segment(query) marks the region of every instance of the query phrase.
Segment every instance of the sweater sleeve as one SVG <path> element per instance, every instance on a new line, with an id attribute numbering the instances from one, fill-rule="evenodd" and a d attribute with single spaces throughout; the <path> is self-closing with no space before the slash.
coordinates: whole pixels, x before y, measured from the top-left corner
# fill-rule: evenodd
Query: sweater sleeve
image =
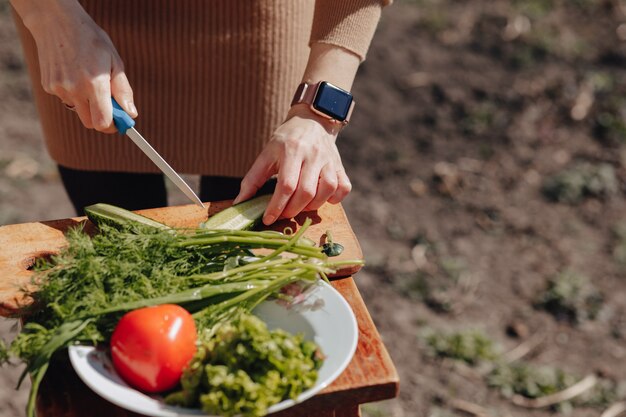
<path id="1" fill-rule="evenodd" d="M 316 0 L 310 41 L 310 45 L 317 43 L 325 43 L 340 46 L 356 54 L 363 61 L 365 57 L 380 17 L 382 8 L 394 0 Z"/>

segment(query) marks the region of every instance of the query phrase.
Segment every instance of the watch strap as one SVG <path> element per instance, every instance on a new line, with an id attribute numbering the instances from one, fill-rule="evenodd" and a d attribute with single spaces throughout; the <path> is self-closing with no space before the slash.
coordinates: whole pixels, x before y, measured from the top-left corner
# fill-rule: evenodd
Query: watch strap
<path id="1" fill-rule="evenodd" d="M 302 82 L 298 87 L 291 102 L 291 106 L 304 103 L 305 104 L 312 105 L 316 94 L 319 83 L 320 82 L 311 84 L 312 83 Z"/>

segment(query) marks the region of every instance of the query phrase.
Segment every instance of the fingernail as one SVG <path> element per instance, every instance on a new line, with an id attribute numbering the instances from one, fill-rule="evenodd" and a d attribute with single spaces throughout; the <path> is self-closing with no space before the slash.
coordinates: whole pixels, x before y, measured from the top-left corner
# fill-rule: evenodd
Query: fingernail
<path id="1" fill-rule="evenodd" d="M 271 225 L 275 220 L 276 219 L 275 216 L 271 215 L 265 215 L 263 219 L 263 223 L 266 225 Z"/>
<path id="2" fill-rule="evenodd" d="M 239 195 L 234 199 L 232 204 L 234 205 L 238 204 L 241 200 L 241 199 Z"/>
<path id="3" fill-rule="evenodd" d="M 128 108 L 131 116 L 135 118 L 138 114 L 138 112 L 133 102 L 131 101 L 127 101 L 126 104 L 126 108 Z"/>

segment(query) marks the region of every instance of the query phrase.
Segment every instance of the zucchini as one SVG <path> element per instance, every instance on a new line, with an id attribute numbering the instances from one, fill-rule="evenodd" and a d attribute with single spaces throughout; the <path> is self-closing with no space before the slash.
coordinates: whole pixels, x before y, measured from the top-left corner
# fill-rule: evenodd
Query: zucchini
<path id="1" fill-rule="evenodd" d="M 118 228 L 126 227 L 134 223 L 161 229 L 171 229 L 168 226 L 144 216 L 140 215 L 128 210 L 116 206 L 103 203 L 99 203 L 85 207 L 85 212 L 90 221 L 97 225 L 106 224 Z"/>
<path id="2" fill-rule="evenodd" d="M 200 228 L 214 230 L 218 229 L 237 230 L 247 230 L 251 229 L 260 222 L 272 196 L 270 195 L 262 195 L 230 207 L 210 217 L 207 221 L 200 224 Z"/>

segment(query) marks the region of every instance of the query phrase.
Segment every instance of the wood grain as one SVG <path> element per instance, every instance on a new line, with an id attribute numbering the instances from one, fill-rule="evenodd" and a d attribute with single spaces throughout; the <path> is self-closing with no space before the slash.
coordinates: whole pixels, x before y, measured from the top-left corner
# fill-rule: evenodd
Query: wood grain
<path id="1" fill-rule="evenodd" d="M 32 281 L 32 272 L 28 270 L 36 258 L 58 252 L 66 243 L 64 232 L 72 227 L 83 226 L 89 231 L 94 228 L 85 217 L 78 217 L 52 221 L 25 223 L 0 227 L 0 315 L 9 317 L 17 314 L 20 309 L 29 306 L 33 300 L 26 293 L 37 288 Z M 332 232 L 334 240 L 344 245 L 345 251 L 336 260 L 362 259 L 362 253 L 358 242 L 347 220 L 346 215 L 341 205 L 326 204 L 317 211 L 303 213 L 294 219 L 278 221 L 270 229 L 281 231 L 288 227 L 295 231 L 308 216 L 314 221 L 305 235 L 320 244 L 325 243 L 325 234 L 328 229 Z M 172 227 L 185 228 L 197 227 L 199 223 L 204 221 L 211 215 L 231 205 L 229 201 L 223 202 L 207 203 L 208 209 L 203 209 L 195 205 L 159 208 L 137 211 L 139 213 Z M 356 265 L 337 271 L 332 277 L 340 277 L 352 275 L 361 268 Z"/>

